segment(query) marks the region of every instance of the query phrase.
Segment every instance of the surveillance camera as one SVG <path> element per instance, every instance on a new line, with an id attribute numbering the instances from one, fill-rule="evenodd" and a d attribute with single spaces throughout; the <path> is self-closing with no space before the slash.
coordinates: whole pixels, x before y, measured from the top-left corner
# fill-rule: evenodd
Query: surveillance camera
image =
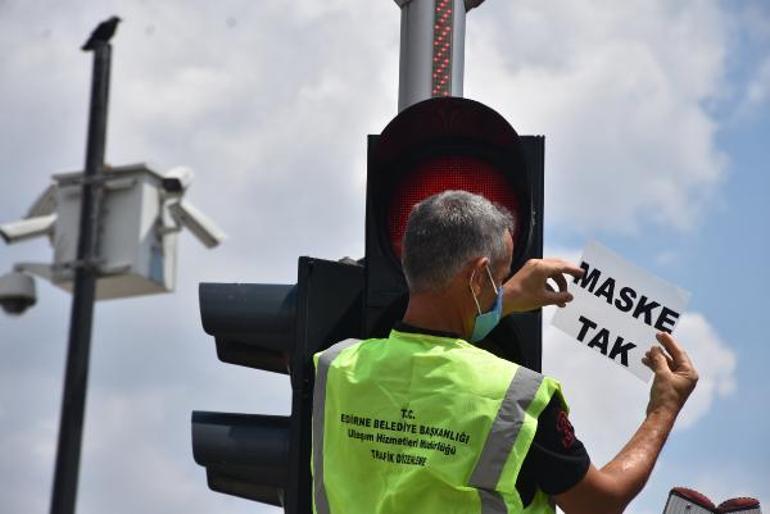
<path id="1" fill-rule="evenodd" d="M 194 177 L 193 169 L 183 166 L 178 166 L 168 171 L 162 180 L 162 187 L 166 192 L 174 194 L 181 194 L 189 187 Z"/>
<path id="2" fill-rule="evenodd" d="M 179 201 L 168 206 L 169 211 L 175 221 L 191 231 L 198 240 L 208 248 L 212 248 L 220 244 L 226 236 L 210 219 L 188 202 L 184 201 Z"/>
<path id="3" fill-rule="evenodd" d="M 0 225 L 0 234 L 6 243 L 12 243 L 45 235 L 51 232 L 57 219 L 56 213 L 48 215 L 28 218 Z"/>
<path id="4" fill-rule="evenodd" d="M 7 314 L 19 315 L 21 314 L 36 303 L 36 294 L 34 278 L 26 273 L 16 272 L 10 272 L 0 276 L 0 306 Z"/>

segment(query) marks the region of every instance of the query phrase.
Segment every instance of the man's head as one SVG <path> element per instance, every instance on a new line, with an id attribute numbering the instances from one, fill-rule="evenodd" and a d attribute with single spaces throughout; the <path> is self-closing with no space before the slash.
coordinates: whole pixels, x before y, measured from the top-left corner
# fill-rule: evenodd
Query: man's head
<path id="1" fill-rule="evenodd" d="M 500 287 L 508 275 L 512 259 L 514 222 L 512 215 L 507 210 L 493 204 L 481 196 L 463 191 L 445 191 L 426 199 L 415 206 L 408 219 L 403 241 L 402 265 L 411 296 L 429 295 L 454 307 L 454 312 L 447 312 L 447 316 L 460 316 L 464 335 L 469 334 L 478 310 L 487 311 L 496 299 L 495 288 Z"/>

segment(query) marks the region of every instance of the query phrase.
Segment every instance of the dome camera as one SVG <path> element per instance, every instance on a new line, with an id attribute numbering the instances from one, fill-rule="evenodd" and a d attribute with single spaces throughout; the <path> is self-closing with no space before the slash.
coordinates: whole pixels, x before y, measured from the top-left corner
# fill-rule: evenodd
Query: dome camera
<path id="1" fill-rule="evenodd" d="M 10 272 L 0 276 L 0 306 L 7 314 L 17 315 L 21 314 L 36 303 L 36 294 L 34 278 L 26 273 L 18 272 Z"/>

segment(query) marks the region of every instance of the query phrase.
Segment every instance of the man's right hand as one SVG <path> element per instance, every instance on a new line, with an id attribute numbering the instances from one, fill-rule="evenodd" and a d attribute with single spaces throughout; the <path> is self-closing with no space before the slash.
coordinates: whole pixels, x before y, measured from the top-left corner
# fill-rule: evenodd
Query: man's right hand
<path id="1" fill-rule="evenodd" d="M 688 355 L 670 334 L 664 332 L 660 332 L 655 336 L 666 351 L 657 346 L 648 351 L 643 359 L 644 364 L 651 368 L 655 375 L 650 392 L 650 398 L 647 409 L 647 415 L 662 409 L 674 414 L 678 413 L 695 387 L 698 380 L 698 375 Z"/>
<path id="2" fill-rule="evenodd" d="M 568 290 L 568 283 L 565 275 L 578 278 L 585 274 L 583 269 L 569 262 L 558 259 L 529 259 L 519 271 L 504 284 L 503 317 L 513 312 L 524 312 L 550 305 L 556 305 L 563 307 L 569 302 L 573 300 L 573 296 Z M 559 290 L 557 291 L 548 283 L 549 279 L 554 281 Z"/>
<path id="3" fill-rule="evenodd" d="M 656 346 L 648 352 L 642 361 L 655 372 L 647 411 L 648 416 L 631 439 L 615 458 L 601 469 L 591 465 L 582 481 L 569 490 L 555 497 L 557 503 L 566 514 L 621 514 L 629 503 L 644 486 L 679 412 L 697 383 L 698 375 L 687 354 L 668 333 L 658 333 L 657 339 L 666 351 Z"/>

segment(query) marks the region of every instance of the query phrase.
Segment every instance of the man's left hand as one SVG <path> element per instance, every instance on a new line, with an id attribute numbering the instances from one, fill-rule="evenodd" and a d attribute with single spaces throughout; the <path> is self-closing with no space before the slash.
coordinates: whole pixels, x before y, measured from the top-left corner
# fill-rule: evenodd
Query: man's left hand
<path id="1" fill-rule="evenodd" d="M 514 312 L 524 312 L 550 305 L 556 305 L 563 307 L 574 298 L 568 290 L 567 281 L 564 274 L 577 278 L 581 277 L 584 273 L 583 269 L 561 259 L 530 259 L 519 271 L 504 284 L 503 316 Z M 558 287 L 558 291 L 547 282 L 550 278 Z"/>

